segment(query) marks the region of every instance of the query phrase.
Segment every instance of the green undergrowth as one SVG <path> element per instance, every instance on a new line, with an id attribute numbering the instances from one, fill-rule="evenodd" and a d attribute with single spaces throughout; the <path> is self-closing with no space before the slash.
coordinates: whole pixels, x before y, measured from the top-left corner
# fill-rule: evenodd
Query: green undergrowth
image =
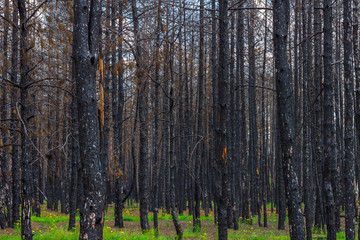
<path id="1" fill-rule="evenodd" d="M 74 240 L 79 238 L 79 215 L 77 214 L 76 219 L 77 223 L 75 228 L 70 231 L 67 231 L 69 216 L 55 212 L 46 211 L 44 206 L 41 217 L 32 216 L 32 224 L 34 240 Z M 269 228 L 258 228 L 258 216 L 253 216 L 252 219 L 240 219 L 239 230 L 235 231 L 230 229 L 228 232 L 229 239 L 253 239 L 264 240 L 268 239 L 281 240 L 285 240 L 290 239 L 288 231 L 281 231 L 277 230 L 277 213 L 268 212 L 267 216 L 267 220 L 269 224 Z M 127 239 L 160 239 L 176 239 L 175 230 L 166 233 L 159 232 L 157 238 L 153 229 L 145 233 L 133 229 L 119 228 L 112 226 L 114 218 L 114 210 L 112 205 L 105 213 L 105 224 L 103 232 L 104 240 Z M 213 212 L 209 217 L 201 216 L 200 219 L 206 223 L 202 228 L 195 232 L 193 230 L 193 215 L 179 215 L 178 218 L 185 226 L 183 237 L 186 239 L 217 239 L 216 232 L 217 228 L 214 224 Z M 21 240 L 20 223 L 17 223 L 13 231 L 6 232 L 0 235 L 0 240 Z M 124 221 L 141 222 L 136 208 L 130 208 L 126 207 L 123 212 Z M 167 227 L 173 229 L 172 216 L 164 211 L 160 211 L 158 217 L 159 221 L 164 221 Z M 313 239 L 326 239 L 326 234 L 320 229 L 313 229 Z M 341 232 L 337 234 L 337 239 L 345 239 L 345 233 Z M 149 221 L 153 221 L 153 214 L 149 212 Z M 263 215 L 261 221 L 263 224 Z M 252 222 L 252 225 L 248 224 Z"/>
<path id="2" fill-rule="evenodd" d="M 243 232 L 245 231 L 241 231 L 239 232 L 233 232 L 228 234 L 229 239 L 243 239 L 262 240 L 266 240 L 270 239 L 275 240 L 290 240 L 290 237 L 287 235 L 277 235 L 272 231 L 249 231 Z"/>
<path id="3" fill-rule="evenodd" d="M 136 222 L 140 222 L 140 217 L 131 215 L 130 211 L 127 208 L 123 210 L 123 220 L 126 221 Z M 168 220 L 172 221 L 172 217 L 171 215 L 166 213 L 167 212 L 163 212 L 158 215 L 158 220 Z M 191 215 L 178 215 L 178 220 L 181 221 L 191 221 L 193 220 L 193 216 Z M 106 214 L 105 215 L 105 220 L 114 220 L 115 218 L 116 217 L 112 214 L 108 214 L 109 212 L 113 212 L 113 208 L 109 208 Z M 200 220 L 205 221 L 214 221 L 214 218 L 211 216 L 206 217 L 201 215 Z M 149 221 L 154 221 L 154 217 L 152 213 L 149 213 L 148 218 Z"/>

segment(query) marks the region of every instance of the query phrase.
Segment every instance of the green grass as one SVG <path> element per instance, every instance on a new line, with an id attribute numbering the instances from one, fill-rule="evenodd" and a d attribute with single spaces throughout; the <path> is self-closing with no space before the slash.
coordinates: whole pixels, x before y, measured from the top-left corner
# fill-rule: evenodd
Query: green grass
<path id="1" fill-rule="evenodd" d="M 124 212 L 123 210 L 123 220 L 126 221 L 136 222 L 140 222 L 140 217 L 131 215 L 128 209 L 127 208 Z M 179 221 L 191 221 L 193 220 L 193 216 L 191 215 L 179 215 L 178 218 Z M 169 214 L 163 213 L 158 215 L 158 219 L 161 220 L 168 220 L 172 221 L 172 216 Z M 214 221 L 214 218 L 209 216 L 209 217 L 202 216 L 201 215 L 200 220 L 206 221 Z M 114 220 L 115 218 L 115 216 L 106 214 L 105 216 L 105 220 Z M 150 213 L 148 216 L 148 220 L 151 221 L 155 220 L 154 219 L 154 216 Z"/>
<path id="2" fill-rule="evenodd" d="M 34 240 L 67 240 L 78 239 L 79 233 L 79 224 L 71 231 L 67 230 L 69 216 L 55 212 L 43 211 L 41 217 L 32 216 Z M 228 232 L 229 239 L 254 239 L 263 240 L 267 239 L 282 240 L 290 239 L 288 232 L 277 230 L 277 222 L 278 216 L 274 213 L 268 213 L 267 218 L 270 226 L 266 229 L 257 227 L 257 215 L 252 218 L 253 225 L 244 224 L 240 218 L 240 228 L 238 231 L 230 230 Z M 113 207 L 109 207 L 105 215 L 105 224 L 103 232 L 104 240 L 127 239 L 154 239 L 156 235 L 153 229 L 145 233 L 131 229 L 119 229 L 108 224 L 110 220 L 114 220 Z M 214 219 L 212 215 L 208 217 L 202 216 L 200 219 L 205 222 L 204 227 L 200 230 L 194 233 L 192 223 L 193 219 L 193 215 L 178 215 L 179 220 L 186 224 L 183 234 L 184 238 L 191 239 L 211 239 L 216 238 L 215 234 L 216 228 L 213 224 Z M 130 208 L 126 208 L 123 212 L 124 221 L 140 222 L 140 218 L 138 215 L 138 208 L 134 207 Z M 172 216 L 164 211 L 160 211 L 158 216 L 159 220 L 164 222 L 166 227 L 173 229 Z M 0 240 L 20 240 L 20 224 L 18 223 L 15 227 L 11 236 L 5 235 L 0 235 Z M 167 228 L 167 236 L 163 233 L 159 232 L 158 240 L 167 239 L 175 239 L 175 231 L 169 233 Z M 326 238 L 326 234 L 318 229 L 314 229 L 313 234 L 314 238 Z M 345 233 L 341 232 L 337 234 L 337 239 L 345 239 Z M 153 221 L 153 215 L 149 212 L 149 221 Z M 79 222 L 79 217 L 77 214 L 76 221 Z M 263 215 L 262 220 L 263 223 Z"/>
<path id="3" fill-rule="evenodd" d="M 138 232 L 134 232 L 130 233 L 126 231 L 115 231 L 110 227 L 105 227 L 104 230 L 103 235 L 104 239 L 108 240 L 127 239 L 141 240 L 146 239 L 154 239 L 155 237 L 155 232 L 152 230 L 149 231 L 145 233 Z M 156 239 L 169 239 L 163 236 L 160 236 Z"/>
<path id="4" fill-rule="evenodd" d="M 40 217 L 32 216 L 31 218 L 33 222 L 37 222 L 42 223 L 46 225 L 52 226 L 58 224 L 56 223 L 65 222 L 69 221 L 69 216 L 61 216 L 47 217 Z M 76 221 L 79 221 L 79 217 L 77 217 Z"/>
<path id="5" fill-rule="evenodd" d="M 261 232 L 259 231 L 249 231 L 245 232 L 243 231 L 240 233 L 229 233 L 228 235 L 229 239 L 243 239 L 262 240 L 266 240 L 270 239 L 277 240 L 286 240 L 290 239 L 290 237 L 286 235 L 278 235 L 280 236 L 275 235 L 272 231 Z"/>

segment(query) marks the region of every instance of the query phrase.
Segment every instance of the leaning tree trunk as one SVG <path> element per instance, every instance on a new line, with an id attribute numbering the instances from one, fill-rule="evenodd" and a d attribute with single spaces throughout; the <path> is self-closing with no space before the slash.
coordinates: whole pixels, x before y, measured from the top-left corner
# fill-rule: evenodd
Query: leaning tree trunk
<path id="1" fill-rule="evenodd" d="M 280 136 L 282 156 L 283 175 L 284 175 L 288 209 L 290 229 L 290 237 L 293 239 L 305 239 L 305 234 L 303 213 L 302 213 L 298 179 L 295 171 L 293 167 L 293 158 L 295 134 L 294 119 L 294 108 L 293 91 L 289 65 L 288 64 L 287 51 L 288 29 L 290 17 L 290 5 L 289 1 L 281 0 L 273 0 L 273 17 L 274 33 L 273 37 L 274 45 L 275 64 L 276 76 L 277 104 L 282 107 L 278 107 L 278 114 L 280 126 Z"/>
<path id="2" fill-rule="evenodd" d="M 102 165 L 100 158 L 99 145 L 99 139 L 98 135 L 99 131 L 97 112 L 96 79 L 96 73 L 99 57 L 99 39 L 100 27 L 101 5 L 100 1 L 94 0 L 89 4 L 87 0 L 76 0 L 74 3 L 74 27 L 73 31 L 74 35 L 73 46 L 74 75 L 78 99 L 79 144 L 82 168 L 83 192 L 83 205 L 80 210 L 80 235 L 79 239 L 102 239 L 104 219 L 103 212 L 105 197 L 105 189 Z"/>

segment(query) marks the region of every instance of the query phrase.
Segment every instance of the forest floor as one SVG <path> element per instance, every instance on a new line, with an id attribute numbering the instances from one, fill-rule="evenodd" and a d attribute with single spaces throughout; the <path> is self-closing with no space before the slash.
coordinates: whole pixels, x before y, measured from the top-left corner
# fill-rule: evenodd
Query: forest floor
<path id="1" fill-rule="evenodd" d="M 71 231 L 67 230 L 69 215 L 64 214 L 47 210 L 45 204 L 42 207 L 41 217 L 32 216 L 32 227 L 34 235 L 34 240 L 57 240 L 78 239 L 79 231 L 78 216 L 76 228 Z M 139 208 L 135 205 L 131 206 L 127 205 L 123 212 L 125 228 L 120 229 L 114 226 L 114 209 L 111 204 L 106 212 L 104 231 L 104 240 L 127 239 L 156 239 L 154 231 L 149 231 L 148 233 L 142 234 L 140 226 Z M 268 215 L 268 228 L 259 227 L 256 216 L 252 220 L 253 224 L 243 223 L 239 223 L 239 230 L 235 231 L 231 229 L 228 232 L 229 239 L 290 239 L 288 229 L 288 223 L 285 224 L 286 230 L 277 230 L 277 217 L 276 212 L 272 213 L 269 208 Z M 204 217 L 204 212 L 201 212 L 201 223 L 202 227 L 200 231 L 194 233 L 192 230 L 192 216 L 186 213 L 179 217 L 184 234 L 184 239 L 217 239 L 217 228 L 214 222 L 213 212 L 210 212 L 209 217 Z M 171 215 L 160 211 L 159 216 L 159 235 L 157 239 L 175 239 L 175 229 L 172 220 Z M 0 240 L 16 240 L 21 239 L 20 234 L 20 226 L 19 224 L 13 229 L 8 228 L 0 231 Z M 314 230 L 313 239 L 326 239 L 326 234 Z M 337 234 L 337 239 L 345 239 L 345 234 L 341 232 Z M 150 224 L 152 225 L 153 216 L 150 212 L 149 217 Z"/>

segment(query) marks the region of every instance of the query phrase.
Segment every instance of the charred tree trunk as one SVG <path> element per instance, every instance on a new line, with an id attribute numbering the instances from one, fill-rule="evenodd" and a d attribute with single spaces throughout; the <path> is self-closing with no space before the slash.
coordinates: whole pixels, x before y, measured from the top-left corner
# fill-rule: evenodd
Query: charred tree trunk
<path id="1" fill-rule="evenodd" d="M 290 228 L 290 237 L 293 239 L 305 239 L 305 234 L 304 221 L 301 207 L 300 190 L 297 176 L 293 166 L 293 156 L 295 135 L 294 120 L 294 105 L 293 92 L 290 71 L 287 56 L 287 47 L 288 29 L 290 17 L 290 4 L 288 1 L 280 0 L 273 0 L 274 36 L 274 47 L 276 78 L 277 100 L 278 107 L 278 114 L 280 126 L 280 135 L 282 158 L 283 173 L 285 180 L 286 193 Z"/>
<path id="2" fill-rule="evenodd" d="M 214 193 L 217 204 L 218 224 L 218 239 L 227 239 L 227 207 L 229 204 L 228 188 L 229 184 L 228 174 L 229 168 L 228 170 L 229 159 L 227 155 L 227 145 L 226 141 L 227 137 L 227 133 L 226 128 L 229 115 L 228 113 L 229 109 L 229 86 L 228 47 L 228 0 L 219 0 L 219 49 L 223 49 L 219 53 L 218 63 L 217 101 L 216 105 L 218 118 L 214 125 L 216 133 L 216 144 L 214 164 Z"/>
<path id="3" fill-rule="evenodd" d="M 251 211 L 258 214 L 260 222 L 261 214 L 259 204 L 259 200 L 258 196 L 259 192 L 259 182 L 258 184 L 259 176 L 258 171 L 259 167 L 258 158 L 258 143 L 257 120 L 256 91 L 256 82 L 255 59 L 255 50 L 254 27 L 255 15 L 253 10 L 249 10 L 248 33 L 248 40 L 249 48 L 248 46 L 249 62 L 249 87 L 248 91 L 249 111 L 249 157 L 251 181 L 250 191 L 251 195 Z M 253 1 L 250 1 L 250 8 L 254 5 Z M 261 224 L 259 221 L 259 225 Z"/>
<path id="4" fill-rule="evenodd" d="M 140 211 L 140 215 L 141 227 L 143 231 L 149 230 L 148 214 L 149 202 L 148 203 L 149 195 L 149 162 L 147 144 L 147 103 L 146 92 L 147 84 L 143 72 L 142 54 L 141 50 L 138 14 L 136 0 L 132 0 L 131 4 L 133 21 L 134 26 L 135 46 L 136 74 L 137 81 L 139 92 L 138 100 L 139 108 L 140 137 L 139 148 L 139 177 Z"/>
<path id="5" fill-rule="evenodd" d="M 17 131 L 19 127 L 17 120 L 13 124 L 11 134 L 14 139 L 13 141 L 14 143 L 12 147 L 12 201 L 12 222 L 10 226 L 13 227 L 14 223 L 18 222 L 20 218 L 20 212 L 19 214 L 20 204 L 20 190 L 21 186 L 20 181 L 20 167 L 18 145 L 18 136 Z M 18 30 L 18 8 L 14 7 L 13 12 L 13 17 L 12 40 L 11 69 L 11 82 L 18 83 L 18 55 L 19 51 Z M 11 96 L 11 118 L 15 119 L 18 117 L 16 113 L 17 106 L 18 90 L 13 89 Z"/>
<path id="6" fill-rule="evenodd" d="M 311 7 L 305 7 L 312 4 L 302 1 L 303 29 L 303 48 L 302 46 L 303 54 L 303 128 L 302 126 L 303 134 L 303 164 L 304 198 L 305 206 L 306 228 L 306 236 L 307 240 L 312 240 L 312 233 L 311 229 L 312 227 L 313 205 L 312 170 L 312 159 L 310 146 L 311 136 L 311 118 L 310 111 L 311 73 L 311 47 L 310 40 L 308 39 L 311 34 Z M 300 164 L 300 161 L 297 162 Z"/>
<path id="7" fill-rule="evenodd" d="M 70 197 L 69 202 L 69 223 L 68 230 L 75 228 L 76 216 L 78 201 L 77 194 L 78 190 L 78 183 L 79 179 L 78 172 L 80 158 L 79 139 L 78 126 L 78 122 L 77 99 L 73 98 L 70 106 L 72 119 L 71 120 L 71 126 L 70 124 L 72 134 L 70 138 L 70 163 L 70 170 L 71 172 L 69 193 Z M 73 92 L 75 93 L 77 87 L 74 87 Z"/>
<path id="8" fill-rule="evenodd" d="M 83 196 L 82 205 L 80 211 L 80 234 L 79 239 L 102 239 L 104 219 L 103 213 L 105 197 L 105 187 L 103 175 L 103 166 L 101 162 L 99 148 L 99 139 L 98 135 L 99 131 L 97 112 L 96 79 L 96 72 L 99 60 L 99 41 L 100 27 L 101 5 L 100 1 L 92 0 L 90 5 L 87 0 L 76 0 L 74 3 L 74 35 L 73 46 L 74 76 L 76 83 L 76 90 L 78 99 L 79 137 L 80 156 L 82 168 L 83 192 Z"/>
<path id="9" fill-rule="evenodd" d="M 117 163 L 118 170 L 115 176 L 115 226 L 122 228 L 124 227 L 123 216 L 122 214 L 125 200 L 130 193 L 126 192 L 127 189 L 131 189 L 130 185 L 126 184 L 134 184 L 134 182 L 130 183 L 125 181 L 126 178 L 124 157 L 122 144 L 123 124 L 124 93 L 123 81 L 123 47 L 122 43 L 123 35 L 123 3 L 119 2 L 119 10 L 118 14 L 122 17 L 119 20 L 118 30 L 119 32 L 119 37 L 121 40 L 117 50 L 117 59 L 118 63 L 116 65 L 116 49 L 114 48 L 112 53 L 113 59 L 112 57 L 114 69 L 117 65 L 121 67 L 117 69 L 117 77 L 116 79 L 115 68 L 113 71 L 113 75 L 112 79 L 113 83 L 113 111 L 116 111 L 116 114 L 113 114 L 114 128 L 114 141 L 115 159 L 117 159 Z M 113 18 L 115 18 L 116 1 L 113 1 L 114 6 L 112 8 L 113 14 Z M 116 80 L 118 88 L 116 95 L 116 86 L 114 86 Z M 113 27 L 115 27 L 115 23 L 113 23 Z"/>
<path id="10" fill-rule="evenodd" d="M 316 188 L 316 196 L 315 219 L 314 219 L 316 227 L 321 228 L 324 223 L 323 198 L 323 176 L 322 172 L 323 160 L 323 152 L 322 141 L 323 137 L 322 132 L 323 127 L 322 120 L 322 94 L 320 94 L 322 90 L 322 73 L 321 36 L 315 33 L 321 32 L 321 9 L 320 11 L 321 4 L 321 0 L 315 0 L 314 5 L 314 33 L 316 34 L 314 37 L 314 71 L 313 84 L 315 93 L 313 101 L 314 103 L 314 113 L 313 117 L 314 125 L 313 139 L 312 139 L 314 151 L 315 179 L 314 177 Z"/>
<path id="11" fill-rule="evenodd" d="M 355 96 L 356 98 L 355 111 L 356 136 L 358 145 L 357 145 L 359 148 L 360 138 L 360 58 L 359 37 L 359 20 L 360 16 L 359 11 L 359 0 L 353 0 L 353 10 L 354 14 L 353 18 L 353 47 L 354 51 L 355 71 L 356 94 Z M 360 229 L 359 227 L 358 234 L 360 234 Z M 359 223 L 360 225 L 360 220 Z"/>
<path id="12" fill-rule="evenodd" d="M 343 39 L 344 49 L 344 79 L 345 83 L 344 87 L 345 91 L 345 129 L 345 147 L 344 170 L 344 182 L 345 186 L 344 193 L 344 199 L 346 215 L 345 216 L 346 238 L 350 240 L 355 239 L 355 209 L 354 202 L 355 204 L 354 181 L 354 143 L 354 84 L 352 72 L 352 34 L 351 27 L 352 21 L 351 0 L 343 0 L 344 28 L 344 35 Z"/>
<path id="13" fill-rule="evenodd" d="M 204 0 L 200 0 L 200 28 L 199 35 L 200 33 L 199 44 L 199 63 L 198 78 L 197 95 L 198 99 L 197 120 L 197 138 L 196 142 L 197 146 L 195 162 L 195 190 L 194 194 L 195 200 L 195 207 L 193 217 L 194 231 L 198 231 L 201 230 L 200 212 L 201 190 L 201 174 L 200 169 L 202 164 L 203 138 L 203 128 L 204 122 L 203 124 L 202 108 L 203 96 L 204 62 L 204 48 L 203 50 L 204 44 Z"/>
<path id="14" fill-rule="evenodd" d="M 335 210 L 336 206 L 334 196 L 335 186 L 333 180 L 337 170 L 336 163 L 335 140 L 336 140 L 334 118 L 334 84 L 333 80 L 332 55 L 332 51 L 333 47 L 332 42 L 332 14 L 331 1 L 327 0 L 324 0 L 324 84 L 323 82 L 324 90 L 324 101 L 323 105 L 324 111 L 324 179 L 324 191 L 326 207 L 326 212 L 328 239 L 336 239 Z"/>
<path id="15" fill-rule="evenodd" d="M 21 223 L 21 237 L 26 240 L 31 240 L 33 236 L 31 226 L 31 201 L 32 197 L 31 192 L 31 181 L 30 158 L 30 143 L 28 133 L 28 120 L 29 112 L 27 84 L 29 83 L 29 65 L 28 61 L 29 57 L 28 35 L 27 14 L 26 4 L 24 0 L 18 0 L 18 7 L 20 19 L 20 84 L 21 88 L 20 93 L 20 104 L 21 136 L 21 172 L 22 170 L 21 179 L 22 198 Z"/>
<path id="16" fill-rule="evenodd" d="M 11 150 L 9 139 L 9 133 L 7 124 L 3 121 L 2 142 L 2 146 L 10 146 L 5 148 L 0 155 L 1 159 L 0 164 L 0 196 L 0 226 L 2 229 L 8 226 L 12 226 L 12 211 L 8 210 L 12 208 L 11 194 L 10 189 L 9 162 Z M 8 47 L 9 23 L 4 20 L 4 24 L 3 49 L 3 61 L 2 76 L 7 80 L 9 71 L 8 66 L 10 66 L 8 58 Z M 1 119 L 3 120 L 7 119 L 9 115 L 8 111 L 9 107 L 8 100 L 8 93 L 7 84 L 3 83 L 2 90 L 2 94 Z M 10 13 L 9 0 L 5 0 L 4 9 L 4 15 L 5 19 L 9 19 Z M 4 210 L 7 209 L 7 211 Z"/>

